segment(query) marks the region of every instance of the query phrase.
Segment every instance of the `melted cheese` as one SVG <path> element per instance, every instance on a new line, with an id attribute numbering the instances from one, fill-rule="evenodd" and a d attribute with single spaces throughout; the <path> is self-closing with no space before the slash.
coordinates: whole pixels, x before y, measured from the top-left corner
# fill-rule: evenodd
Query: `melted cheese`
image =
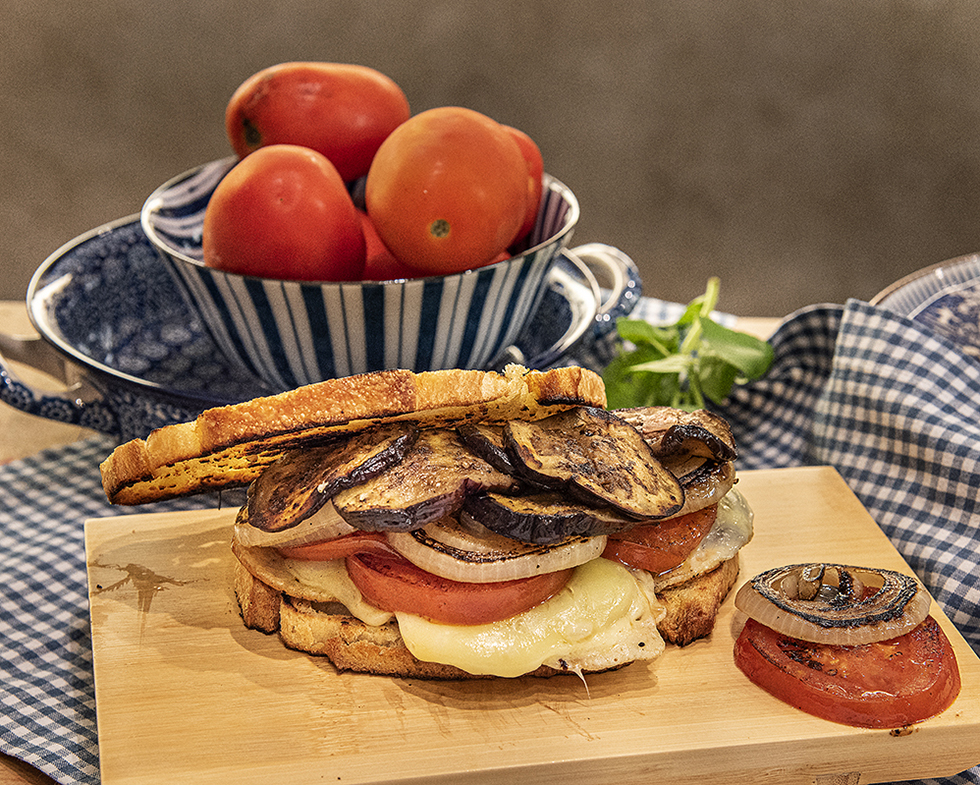
<path id="1" fill-rule="evenodd" d="M 666 647 L 656 627 L 664 612 L 645 573 L 629 571 L 620 565 L 600 558 L 576 568 L 567 585 L 548 601 L 510 619 L 483 625 L 455 626 L 435 623 L 411 614 L 395 613 L 406 647 L 420 660 L 454 665 L 470 673 L 514 677 L 533 671 L 541 665 L 572 671 L 601 670 L 636 660 L 652 659 L 660 655 Z"/>
<path id="2" fill-rule="evenodd" d="M 696 549 L 677 567 L 656 577 L 655 586 L 658 591 L 668 587 L 683 583 L 699 575 L 705 574 L 736 555 L 741 548 L 751 540 L 753 533 L 754 513 L 743 495 L 733 488 L 719 501 L 717 514 L 712 527 Z"/>
<path id="3" fill-rule="evenodd" d="M 344 560 L 312 561 L 293 559 L 281 559 L 282 568 L 294 582 L 295 594 L 320 601 L 335 601 L 343 604 L 351 615 L 372 626 L 380 626 L 393 619 L 393 614 L 379 609 L 364 600 L 360 591 L 350 578 Z M 299 588 L 311 589 L 315 587 L 315 591 L 303 591 Z M 286 587 L 287 593 L 291 587 L 287 583 Z"/>

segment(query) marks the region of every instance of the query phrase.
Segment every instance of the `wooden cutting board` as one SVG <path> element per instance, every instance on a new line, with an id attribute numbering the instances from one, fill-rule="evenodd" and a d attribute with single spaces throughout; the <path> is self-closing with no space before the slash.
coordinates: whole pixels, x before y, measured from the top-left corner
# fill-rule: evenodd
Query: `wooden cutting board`
<path id="1" fill-rule="evenodd" d="M 786 706 L 750 683 L 732 664 L 732 646 L 742 620 L 728 597 L 711 638 L 683 648 L 670 647 L 659 660 L 589 677 L 587 686 L 576 677 L 460 682 L 430 682 L 336 673 L 328 661 L 286 650 L 276 638 L 242 628 L 232 590 L 228 543 L 234 510 L 126 516 L 88 521 L 86 527 L 102 784 L 167 782 L 194 783 L 375 783 L 382 782 L 523 783 L 865 783 L 956 774 L 980 762 L 980 660 L 935 605 L 934 612 L 953 643 L 962 673 L 962 693 L 950 710 L 903 733 L 852 728 L 818 719 Z M 741 473 L 740 488 L 756 511 L 755 538 L 743 551 L 740 582 L 767 568 L 804 561 L 830 561 L 911 571 L 833 469 L 818 467 Z"/>

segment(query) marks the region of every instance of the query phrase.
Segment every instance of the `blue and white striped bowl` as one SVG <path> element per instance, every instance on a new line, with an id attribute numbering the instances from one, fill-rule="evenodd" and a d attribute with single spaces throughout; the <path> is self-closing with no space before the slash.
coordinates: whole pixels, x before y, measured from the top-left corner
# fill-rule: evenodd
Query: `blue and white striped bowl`
<path id="1" fill-rule="evenodd" d="M 577 201 L 567 186 L 547 175 L 537 223 L 521 251 L 508 260 L 458 274 L 381 282 L 334 283 L 273 280 L 232 274 L 207 267 L 202 262 L 201 239 L 204 212 L 214 187 L 237 161 L 233 156 L 200 166 L 170 180 L 151 193 L 141 212 L 142 229 L 167 263 L 187 301 L 227 357 L 276 388 L 285 389 L 330 378 L 383 369 L 403 368 L 418 371 L 452 368 L 491 368 L 531 319 L 547 287 L 548 272 L 569 241 L 580 213 Z"/>

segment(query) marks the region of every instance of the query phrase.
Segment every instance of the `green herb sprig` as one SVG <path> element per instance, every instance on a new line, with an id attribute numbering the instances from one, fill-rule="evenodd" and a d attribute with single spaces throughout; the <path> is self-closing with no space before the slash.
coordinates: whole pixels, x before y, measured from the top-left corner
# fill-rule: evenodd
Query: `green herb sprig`
<path id="1" fill-rule="evenodd" d="M 690 302 L 675 324 L 659 326 L 626 317 L 617 320 L 617 330 L 625 346 L 605 369 L 603 373 L 609 409 L 662 405 L 688 410 L 704 408 L 707 400 L 721 405 L 735 385 L 759 378 L 767 372 L 773 360 L 773 351 L 769 342 L 726 327 L 713 320 L 710 315 L 717 306 L 721 280 L 713 276 L 708 282 L 705 293 Z"/>

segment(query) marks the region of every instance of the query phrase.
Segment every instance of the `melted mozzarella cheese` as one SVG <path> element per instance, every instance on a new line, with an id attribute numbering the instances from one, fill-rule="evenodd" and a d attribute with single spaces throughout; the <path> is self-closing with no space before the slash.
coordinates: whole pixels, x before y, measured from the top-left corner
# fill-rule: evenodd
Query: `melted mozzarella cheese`
<path id="1" fill-rule="evenodd" d="M 717 514 L 712 527 L 696 549 L 691 553 L 685 561 L 673 569 L 656 577 L 655 587 L 658 591 L 668 587 L 677 585 L 697 576 L 708 572 L 735 556 L 741 548 L 751 540 L 753 533 L 754 513 L 743 495 L 733 488 L 719 501 Z"/>
<path id="2" fill-rule="evenodd" d="M 533 671 L 541 665 L 571 671 L 602 670 L 636 660 L 653 659 L 663 652 L 665 644 L 656 627 L 664 614 L 645 573 L 633 572 L 616 563 L 600 558 L 576 568 L 566 586 L 551 599 L 509 619 L 483 625 L 461 626 L 439 624 L 411 614 L 395 613 L 406 647 L 420 660 L 454 665 L 470 673 L 514 677 Z"/>
<path id="3" fill-rule="evenodd" d="M 285 585 L 285 590 L 289 593 L 318 601 L 335 601 L 344 605 L 352 616 L 372 626 L 381 626 L 394 618 L 392 613 L 378 609 L 364 600 L 360 591 L 350 578 L 344 559 L 324 561 L 310 561 L 294 559 L 281 559 L 282 568 L 294 583 Z"/>

